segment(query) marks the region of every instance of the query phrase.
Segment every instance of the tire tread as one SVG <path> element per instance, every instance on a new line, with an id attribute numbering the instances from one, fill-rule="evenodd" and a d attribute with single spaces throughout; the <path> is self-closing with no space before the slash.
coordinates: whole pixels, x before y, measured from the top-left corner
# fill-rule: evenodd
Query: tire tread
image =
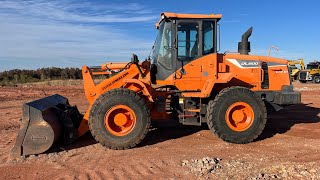
<path id="1" fill-rule="evenodd" d="M 225 141 L 239 144 L 243 144 L 251 142 L 257 138 L 262 132 L 266 124 L 267 118 L 267 110 L 264 102 L 263 101 L 257 94 L 250 90 L 246 88 L 238 86 L 231 86 L 233 87 L 228 87 L 221 90 L 219 94 L 212 100 L 209 101 L 207 108 L 206 117 L 209 128 L 212 132 L 214 134 L 221 139 Z M 249 137 L 245 137 L 238 139 L 230 138 L 226 132 L 225 132 L 218 126 L 216 117 L 219 112 L 217 107 L 222 103 L 229 94 L 235 95 L 240 93 L 241 94 L 247 94 L 255 98 L 261 106 L 263 116 L 262 123 L 259 124 L 257 131 Z"/>
<path id="2" fill-rule="evenodd" d="M 150 110 L 147 104 L 143 98 L 136 93 L 128 89 L 122 88 L 117 88 L 119 89 L 115 89 L 108 91 L 100 96 L 95 102 L 92 106 L 89 117 L 89 128 L 91 133 L 95 140 L 105 147 L 110 149 L 119 150 L 129 149 L 134 147 L 140 143 L 146 136 L 149 131 L 151 125 Z M 104 100 L 106 100 L 109 96 L 113 96 L 116 95 L 125 95 L 133 97 L 140 106 L 145 113 L 146 111 L 146 113 L 148 117 L 144 117 L 147 119 L 147 124 L 142 135 L 132 143 L 128 145 L 124 146 L 114 146 L 108 143 L 101 133 L 100 130 L 95 128 L 98 121 L 96 121 L 92 120 L 92 116 L 91 115 L 99 108 L 103 101 Z"/>

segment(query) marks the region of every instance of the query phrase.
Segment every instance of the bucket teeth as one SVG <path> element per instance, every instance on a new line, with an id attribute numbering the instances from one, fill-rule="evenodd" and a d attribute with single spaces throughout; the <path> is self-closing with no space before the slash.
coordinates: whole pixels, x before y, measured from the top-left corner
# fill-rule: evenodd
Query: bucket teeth
<path id="1" fill-rule="evenodd" d="M 11 151 L 13 156 L 16 157 L 28 155 L 33 154 L 39 154 L 44 152 L 48 150 L 53 144 L 58 142 L 68 144 L 72 142 L 78 138 L 77 130 L 83 117 L 78 110 L 76 106 L 73 107 L 69 105 L 68 99 L 60 95 L 56 94 L 56 95 L 51 96 L 30 102 L 24 104 L 22 109 L 23 111 L 21 126 L 17 136 L 15 144 Z"/>

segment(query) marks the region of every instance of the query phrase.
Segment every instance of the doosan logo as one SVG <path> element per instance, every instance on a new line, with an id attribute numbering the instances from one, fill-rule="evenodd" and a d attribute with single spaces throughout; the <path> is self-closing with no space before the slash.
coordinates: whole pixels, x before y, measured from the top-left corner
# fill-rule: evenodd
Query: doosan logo
<path id="1" fill-rule="evenodd" d="M 240 65 L 243 66 L 257 66 L 258 64 L 258 62 L 241 62 Z"/>

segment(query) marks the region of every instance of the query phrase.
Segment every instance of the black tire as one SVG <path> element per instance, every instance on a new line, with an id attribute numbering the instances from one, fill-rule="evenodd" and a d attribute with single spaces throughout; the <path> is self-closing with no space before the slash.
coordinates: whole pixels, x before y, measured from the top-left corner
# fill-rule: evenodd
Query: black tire
<path id="1" fill-rule="evenodd" d="M 261 98 L 255 93 L 247 88 L 234 86 L 236 87 L 224 88 L 214 99 L 209 101 L 206 115 L 207 123 L 211 131 L 218 137 L 225 141 L 239 144 L 243 144 L 251 142 L 257 138 L 262 132 L 265 126 L 267 119 L 267 110 L 265 104 Z M 247 104 L 252 108 L 254 116 L 253 120 L 250 126 L 246 129 L 242 131 L 236 131 L 230 128 L 227 123 L 226 116 L 229 107 L 238 102 L 243 102 Z"/>
<path id="2" fill-rule="evenodd" d="M 315 76 L 313 80 L 313 82 L 317 84 L 320 83 L 320 76 Z"/>
<path id="3" fill-rule="evenodd" d="M 95 140 L 104 146 L 111 149 L 126 149 L 131 148 L 135 146 L 141 142 L 145 137 L 149 130 L 151 122 L 150 119 L 150 112 L 148 104 L 146 103 L 144 99 L 134 92 L 130 90 L 121 88 L 112 90 L 111 90 L 100 96 L 94 103 L 91 109 L 89 117 L 89 126 L 91 133 Z M 127 134 L 123 136 L 117 136 L 113 134 L 106 128 L 104 119 L 107 112 L 113 107 L 119 105 L 124 105 L 130 108 L 135 114 L 136 118 L 136 122 L 132 130 Z"/>
<path id="4" fill-rule="evenodd" d="M 306 83 L 308 81 L 304 80 L 299 80 L 300 83 Z"/>

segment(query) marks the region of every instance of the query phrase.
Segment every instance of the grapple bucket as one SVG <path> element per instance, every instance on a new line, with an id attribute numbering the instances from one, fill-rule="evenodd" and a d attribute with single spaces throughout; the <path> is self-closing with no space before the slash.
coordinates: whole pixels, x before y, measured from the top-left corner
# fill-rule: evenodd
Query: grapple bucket
<path id="1" fill-rule="evenodd" d="M 23 105 L 23 113 L 21 125 L 16 140 L 15 144 L 11 151 L 13 156 L 16 157 L 34 154 L 39 154 L 44 152 L 48 150 L 53 144 L 58 142 L 68 144 L 72 142 L 78 138 L 77 130 L 83 117 L 83 115 L 79 113 L 77 107 L 73 107 L 69 105 L 68 99 L 57 94 L 48 97 L 30 102 Z"/>

